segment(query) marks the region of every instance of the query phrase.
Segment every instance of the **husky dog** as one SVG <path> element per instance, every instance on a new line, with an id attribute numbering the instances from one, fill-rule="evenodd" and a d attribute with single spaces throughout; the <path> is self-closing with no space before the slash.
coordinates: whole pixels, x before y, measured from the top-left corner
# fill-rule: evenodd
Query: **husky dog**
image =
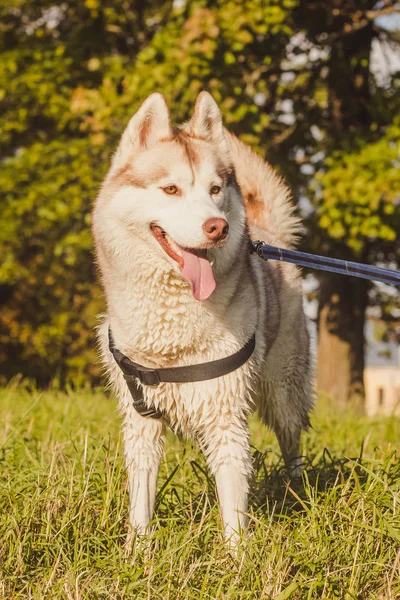
<path id="1" fill-rule="evenodd" d="M 273 245 L 290 248 L 300 230 L 300 221 L 294 215 L 287 188 L 266 163 L 223 127 L 220 110 L 211 95 L 203 91 L 197 98 L 192 119 L 181 127 L 172 127 L 166 101 L 159 92 L 149 96 L 134 115 L 125 130 L 94 207 L 93 226 L 97 260 L 109 310 L 99 333 L 102 358 L 118 397 L 123 418 L 123 434 L 130 495 L 130 521 L 133 533 L 144 534 L 153 515 L 158 471 L 163 448 L 165 426 L 197 440 L 215 477 L 226 539 L 235 544 L 246 523 L 248 483 L 252 468 L 247 420 L 250 411 L 256 407 L 262 420 L 276 432 L 285 463 L 292 477 L 301 475 L 299 448 L 301 430 L 307 428 L 313 402 L 308 331 L 303 311 L 300 275 L 295 265 L 264 262 L 250 251 L 250 239 L 261 239 Z M 196 365 L 230 356 L 244 347 L 255 333 L 255 348 L 250 358 L 241 366 L 224 375 L 203 381 L 139 386 L 144 404 L 163 413 L 162 420 L 143 416 L 134 408 L 131 392 L 108 346 L 109 328 L 116 348 L 133 362 L 153 369 Z"/>

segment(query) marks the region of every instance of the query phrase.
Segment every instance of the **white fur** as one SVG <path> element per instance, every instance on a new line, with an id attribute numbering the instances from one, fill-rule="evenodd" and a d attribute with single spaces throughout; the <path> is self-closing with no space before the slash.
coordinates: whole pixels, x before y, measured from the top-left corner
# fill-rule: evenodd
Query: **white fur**
<path id="1" fill-rule="evenodd" d="M 164 424 L 138 415 L 123 377 L 107 347 L 107 329 L 110 324 L 117 348 L 136 362 L 151 367 L 191 365 L 224 357 L 238 351 L 256 331 L 256 349 L 250 360 L 240 368 L 225 376 L 199 383 L 169 384 L 142 388 L 146 402 L 163 411 L 171 428 L 197 439 L 215 476 L 226 537 L 236 544 L 239 531 L 246 526 L 248 479 L 252 471 L 247 418 L 250 410 L 257 406 L 261 417 L 276 431 L 287 465 L 296 476 L 300 473 L 299 442 L 301 429 L 306 427 L 312 400 L 307 329 L 302 309 L 301 288 L 298 270 L 291 265 L 275 266 L 249 255 L 245 208 L 241 194 L 235 184 L 226 184 L 218 197 L 210 196 L 210 187 L 219 183 L 217 161 L 233 162 L 237 173 L 245 168 L 259 188 L 272 224 L 282 229 L 273 233 L 274 239 L 289 245 L 299 224 L 293 216 L 286 189 L 269 168 L 244 146 L 224 133 L 218 108 L 210 96 L 202 94 L 196 104 L 194 119 L 185 126 L 200 160 L 197 166 L 190 163 L 181 146 L 165 134 L 169 124 L 164 100 L 149 98 L 132 119 L 125 133 L 94 209 L 93 226 L 98 262 L 107 299 L 108 313 L 99 334 L 103 360 L 119 400 L 124 422 L 123 426 L 130 495 L 130 518 L 132 529 L 143 533 L 152 517 L 158 469 L 163 446 Z M 199 248 L 207 242 L 201 225 L 212 216 L 228 220 L 230 231 L 224 246 L 208 250 L 218 287 L 210 298 L 202 303 L 195 300 L 175 261 L 168 256 L 151 234 L 149 224 L 156 222 L 181 246 Z M 143 179 L 152 175 L 148 165 L 165 167 L 169 175 L 140 189 L 118 180 L 118 170 L 128 162 Z M 272 233 L 254 221 L 253 235 L 271 241 Z M 138 142 L 138 132 L 147 118 L 153 118 L 155 127 L 147 127 L 148 137 Z M 177 185 L 181 191 L 180 196 L 169 196 L 161 189 L 167 185 Z M 245 192 L 246 182 L 238 177 L 239 184 Z M 162 135 L 157 137 L 157 125 Z"/>

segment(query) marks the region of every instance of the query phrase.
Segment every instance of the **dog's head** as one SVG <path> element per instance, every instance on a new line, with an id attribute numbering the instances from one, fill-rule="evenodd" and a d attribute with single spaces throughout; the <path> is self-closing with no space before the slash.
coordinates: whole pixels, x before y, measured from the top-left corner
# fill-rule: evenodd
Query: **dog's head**
<path id="1" fill-rule="evenodd" d="M 157 253 L 155 260 L 165 260 L 189 282 L 195 299 L 206 300 L 215 289 L 214 272 L 220 274 L 231 266 L 244 233 L 245 213 L 225 137 L 220 110 L 211 96 L 203 91 L 197 98 L 192 119 L 181 128 L 172 127 L 168 108 L 164 97 L 157 93 L 148 97 L 130 121 L 122 137 L 105 183 L 109 207 L 107 214 L 132 235 L 140 237 Z"/>

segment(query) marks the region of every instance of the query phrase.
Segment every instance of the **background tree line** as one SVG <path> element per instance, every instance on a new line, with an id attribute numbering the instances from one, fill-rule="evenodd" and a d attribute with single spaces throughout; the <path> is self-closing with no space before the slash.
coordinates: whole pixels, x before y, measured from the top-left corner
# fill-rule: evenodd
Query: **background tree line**
<path id="1" fill-rule="evenodd" d="M 178 122 L 188 118 L 198 91 L 208 88 L 222 108 L 226 126 L 261 153 L 286 179 L 307 219 L 303 250 L 394 267 L 400 262 L 400 101 L 398 72 L 389 73 L 384 81 L 371 67 L 371 48 L 376 39 L 395 46 L 399 37 L 398 5 L 394 1 L 344 0 L 219 0 L 157 1 L 123 0 L 4 0 L 0 7 L 0 222 L 0 365 L 4 381 L 19 372 L 44 384 L 56 376 L 63 384 L 70 379 L 97 381 L 99 374 L 93 332 L 103 301 L 95 276 L 90 231 L 90 209 L 118 138 L 132 113 L 150 92 L 163 91 Z M 394 332 L 399 299 L 386 288 L 355 279 L 327 275 L 319 276 L 319 387 L 333 394 L 339 403 L 363 395 L 364 327 L 367 307 L 375 304 L 377 316 Z"/>

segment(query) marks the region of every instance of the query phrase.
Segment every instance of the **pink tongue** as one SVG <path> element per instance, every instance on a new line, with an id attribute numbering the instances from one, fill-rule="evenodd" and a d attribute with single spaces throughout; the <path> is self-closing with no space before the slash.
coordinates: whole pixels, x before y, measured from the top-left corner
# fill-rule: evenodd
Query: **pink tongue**
<path id="1" fill-rule="evenodd" d="M 216 285 L 211 265 L 208 260 L 182 248 L 180 248 L 184 261 L 184 265 L 182 269 L 182 273 L 185 278 L 190 284 L 192 289 L 192 293 L 195 299 L 200 301 L 208 299 L 215 289 Z"/>

